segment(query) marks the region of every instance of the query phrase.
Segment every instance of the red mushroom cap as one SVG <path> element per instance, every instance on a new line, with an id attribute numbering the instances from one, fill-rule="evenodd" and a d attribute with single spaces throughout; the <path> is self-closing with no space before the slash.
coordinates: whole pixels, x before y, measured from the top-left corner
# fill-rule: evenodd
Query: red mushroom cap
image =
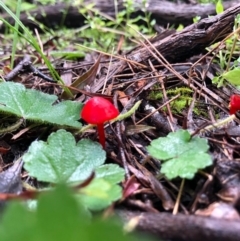
<path id="1" fill-rule="evenodd" d="M 230 99 L 230 111 L 229 111 L 231 115 L 236 113 L 236 112 L 240 110 L 240 96 L 238 95 L 232 95 Z"/>
<path id="2" fill-rule="evenodd" d="M 91 124 L 101 124 L 112 119 L 113 119 L 119 115 L 119 111 L 116 108 L 111 102 L 104 98 L 100 97 L 94 97 L 87 101 L 87 102 L 84 106 L 81 113 L 81 118 L 85 121 Z"/>

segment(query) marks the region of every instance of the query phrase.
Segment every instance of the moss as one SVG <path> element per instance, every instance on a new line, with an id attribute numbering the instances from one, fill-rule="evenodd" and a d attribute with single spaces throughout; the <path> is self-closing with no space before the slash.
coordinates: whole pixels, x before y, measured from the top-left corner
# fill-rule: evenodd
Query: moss
<path id="1" fill-rule="evenodd" d="M 167 95 L 169 99 L 179 94 L 180 96 L 176 99 L 170 103 L 170 105 L 172 112 L 178 114 L 183 112 L 184 108 L 188 107 L 193 99 L 192 96 L 193 92 L 194 91 L 187 87 L 181 87 L 177 88 L 171 89 L 166 90 Z M 163 93 L 158 90 L 153 90 L 149 95 L 149 99 L 154 100 L 162 100 L 163 98 Z M 200 109 L 198 105 L 196 103 L 194 109 L 193 107 L 193 112 L 197 115 L 204 114 L 204 111 Z M 166 107 L 164 107 L 163 110 L 166 110 Z"/>

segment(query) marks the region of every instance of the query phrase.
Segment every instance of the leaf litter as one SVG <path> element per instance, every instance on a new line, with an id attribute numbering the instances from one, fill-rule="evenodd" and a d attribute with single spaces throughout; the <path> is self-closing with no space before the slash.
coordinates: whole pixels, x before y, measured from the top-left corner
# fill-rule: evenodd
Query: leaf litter
<path id="1" fill-rule="evenodd" d="M 202 209 L 210 206 L 213 201 L 222 202 L 229 202 L 228 195 L 233 190 L 231 184 L 235 187 L 239 186 L 239 180 L 235 174 L 230 182 L 227 178 L 229 173 L 234 172 L 239 154 L 239 146 L 238 139 L 234 136 L 229 135 L 231 128 L 238 128 L 239 118 L 223 127 L 219 127 L 200 133 L 201 129 L 228 115 L 228 101 L 231 93 L 238 93 L 237 88 L 226 82 L 219 89 L 212 83 L 213 77 L 220 69 L 218 65 L 209 61 L 208 57 L 216 56 L 210 52 L 203 58 L 197 54 L 191 59 L 177 63 L 173 61 L 165 65 L 157 63 L 156 56 L 152 55 L 148 63 L 136 63 L 130 60 L 126 61 L 109 60 L 106 56 L 102 56 L 97 59 L 96 54 L 92 54 L 91 58 L 97 61 L 81 61 L 77 63 L 73 62 L 69 68 L 56 67 L 57 70 L 63 73 L 70 70 L 73 77 L 71 85 L 75 99 L 66 101 L 61 99 L 62 90 L 59 84 L 45 82 L 41 77 L 25 73 L 20 74 L 21 85 L 10 81 L 1 83 L 0 108 L 3 113 L 4 118 L 24 118 L 24 122 L 16 129 L 6 129 L 7 125 L 1 127 L 5 131 L 2 139 L 11 146 L 15 145 L 19 146 L 22 141 L 27 143 L 16 151 L 12 148 L 3 157 L 4 163 L 12 162 L 17 154 L 23 156 L 25 170 L 29 172 L 22 179 L 25 183 L 40 190 L 50 186 L 45 183 L 56 183 L 64 181 L 74 185 L 86 180 L 93 172 L 95 176 L 89 185 L 76 191 L 77 196 L 84 205 L 84 209 L 97 210 L 105 208 L 121 198 L 121 188 L 118 184 L 122 182 L 124 177 L 124 169 L 135 175 L 134 183 L 135 187 L 123 202 L 138 210 L 159 212 L 165 210 L 173 210 L 182 180 L 176 177 L 191 179 L 185 181 L 185 185 L 181 194 L 179 213 L 192 214 Z M 139 99 L 143 100 L 139 109 L 129 118 L 125 119 L 120 123 L 106 124 L 107 137 L 106 152 L 104 152 L 96 142 L 95 128 L 87 129 L 82 135 L 77 132 L 85 123 L 80 119 L 81 104 L 94 95 L 106 97 L 114 102 L 118 109 L 123 113 L 132 107 Z M 175 109 L 171 108 L 168 95 L 174 87 L 182 90 L 181 95 L 186 99 L 184 107 L 174 99 Z M 30 129 L 14 141 L 10 137 L 24 128 L 31 126 L 33 122 L 38 122 L 40 126 Z M 230 71 L 221 75 L 232 84 L 238 83 L 236 77 L 237 71 Z M 22 216 L 36 221 L 35 217 L 23 208 L 18 210 Z M 236 206 L 240 198 L 240 192 L 235 190 L 234 198 L 230 200 L 230 205 Z M 191 80 L 189 86 L 193 92 L 186 95 L 183 89 L 186 85 L 186 77 Z M 128 102 L 123 105 L 118 99 L 117 91 L 123 93 Z M 13 206 L 8 214 L 10 218 L 17 209 Z M 190 160 L 197 162 L 184 168 L 184 162 L 190 164 Z M 5 224 L 9 225 L 10 219 L 7 215 Z M 212 187 L 217 185 L 220 189 L 212 191 Z M 47 70 L 40 67 L 39 70 L 49 74 Z M 131 135 L 124 132 L 131 127 Z M 92 166 L 85 168 L 79 167 L 83 164 Z M 184 153 L 185 144 L 190 144 L 187 148 Z M 84 74 L 90 78 L 84 80 Z M 124 168 L 118 167 L 116 163 L 120 164 Z M 218 171 L 216 175 L 214 171 L 216 167 Z M 51 204 L 46 201 L 46 207 Z M 124 148 L 121 153 L 119 147 Z M 59 59 L 61 63 L 65 59 Z M 104 90 L 105 80 L 107 84 Z M 188 129 L 188 132 L 180 129 Z M 227 169 L 221 168 L 227 165 Z M 141 120 L 148 115 L 147 119 Z M 201 138 L 196 135 L 200 134 Z"/>

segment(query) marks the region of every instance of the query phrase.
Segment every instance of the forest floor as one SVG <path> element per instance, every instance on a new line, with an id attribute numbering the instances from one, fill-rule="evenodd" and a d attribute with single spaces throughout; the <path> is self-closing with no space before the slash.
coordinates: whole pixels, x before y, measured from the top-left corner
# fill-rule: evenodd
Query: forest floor
<path id="1" fill-rule="evenodd" d="M 28 10 L 20 13 L 18 27 L 4 8 L 0 17 L 6 21 L 0 27 L 2 43 L 1 50 L 1 58 L 0 109 L 1 113 L 0 142 L 1 159 L 0 164 L 0 204 L 4 205 L 11 199 L 35 199 L 42 188 L 66 179 L 78 189 L 85 188 L 94 178 L 94 169 L 90 170 L 82 180 L 74 178 L 75 172 L 65 179 L 65 166 L 54 162 L 58 155 L 66 156 L 59 161 L 73 158 L 69 145 L 59 150 L 64 140 L 60 135 L 80 142 L 84 139 L 98 141 L 98 134 L 93 126 L 81 119 L 81 110 L 87 101 L 97 96 L 109 100 L 119 111 L 120 117 L 105 125 L 106 144 L 103 148 L 106 156 L 106 164 L 115 163 L 124 169 L 124 180 L 119 181 L 122 189 L 121 196 L 109 197 L 108 204 L 102 205 L 93 203 L 88 196 L 87 207 L 91 210 L 105 209 L 105 216 L 116 212 L 129 226 L 134 219 L 134 224 L 131 228 L 152 234 L 162 240 L 203 241 L 222 240 L 235 241 L 240 240 L 239 224 L 240 220 L 240 146 L 239 141 L 240 131 L 238 113 L 240 106 L 239 56 L 240 4 L 235 1 L 223 2 L 224 12 L 219 4 L 218 15 L 214 4 L 202 5 L 196 3 L 170 2 L 150 0 L 144 8 L 129 2 L 127 11 L 122 1 L 118 1 L 118 22 L 114 20 L 117 11 L 112 1 L 96 1 L 93 8 L 90 1 L 86 1 L 84 7 L 62 2 L 33 9 L 28 5 Z M 53 153 L 42 157 L 37 152 L 44 152 L 48 145 Z M 98 145 L 92 149 L 95 159 L 99 153 Z M 31 159 L 39 160 L 39 164 L 34 166 Z M 192 22 L 197 13 L 201 16 Z M 51 163 L 45 166 L 49 157 Z M 59 132 L 60 128 L 68 132 Z"/>

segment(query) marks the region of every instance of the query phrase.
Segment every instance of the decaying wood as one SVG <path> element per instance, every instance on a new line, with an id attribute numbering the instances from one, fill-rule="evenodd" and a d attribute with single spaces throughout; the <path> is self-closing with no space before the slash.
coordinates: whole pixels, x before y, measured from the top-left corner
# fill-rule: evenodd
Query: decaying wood
<path id="1" fill-rule="evenodd" d="M 203 19 L 197 23 L 191 25 L 187 27 L 183 30 L 179 32 L 170 35 L 164 38 L 159 40 L 158 36 L 151 41 L 153 45 L 162 56 L 171 63 L 178 62 L 178 61 L 183 62 L 188 58 L 199 53 L 203 53 L 208 46 L 219 41 L 223 40 L 227 35 L 231 33 L 233 28 L 235 16 L 240 13 L 240 4 L 225 11 L 221 14 L 211 17 Z M 149 59 L 152 61 L 156 61 L 152 54 L 149 50 L 149 48 L 155 52 L 148 44 L 148 47 L 142 46 L 137 47 L 127 54 L 125 58 L 139 63 L 146 63 L 147 65 Z M 121 74 L 128 65 L 125 60 L 118 60 L 112 65 L 110 70 L 109 79 L 116 74 Z M 100 89 L 104 81 L 100 80 L 98 85 L 95 85 L 92 90 L 94 92 Z"/>
<path id="2" fill-rule="evenodd" d="M 240 222 L 231 220 L 224 219 L 220 219 L 204 217 L 193 215 L 188 216 L 183 214 L 173 215 L 169 213 L 138 213 L 127 211 L 121 211 L 118 213 L 125 222 L 133 218 L 139 219 L 137 229 L 138 230 L 153 234 L 163 239 L 168 239 L 182 241 L 211 241 L 215 240 L 220 241 L 240 241 L 240 233 L 239 228 Z"/>
<path id="3" fill-rule="evenodd" d="M 134 1 L 136 11 L 133 17 L 140 15 L 144 16 L 145 12 L 149 12 L 159 25 L 176 24 L 182 24 L 186 25 L 191 24 L 194 17 L 199 16 L 202 18 L 215 14 L 215 4 L 209 4 L 204 5 L 196 4 L 173 3 L 163 0 L 148 0 L 145 9 L 143 7 L 143 0 Z M 30 11 L 27 13 L 22 13 L 20 19 L 24 25 L 32 29 L 36 28 L 39 29 L 38 22 L 39 22 L 50 28 L 54 28 L 58 26 L 77 27 L 83 26 L 85 18 L 79 11 L 80 6 L 74 6 L 67 3 L 59 3 L 55 5 L 45 6 L 41 6 L 36 10 Z M 114 1 L 110 0 L 88 0 L 84 1 L 84 5 L 88 5 L 90 3 L 95 3 L 95 8 L 101 12 L 108 15 L 108 16 L 115 17 L 115 10 Z M 238 5 L 239 1 L 233 0 L 223 4 L 225 9 Z M 1 17 L 12 24 L 13 24 L 13 20 L 6 14 L 1 14 Z M 118 1 L 118 11 L 123 10 L 124 8 L 122 0 Z M 5 26 L 1 24 L 0 29 L 1 34 L 5 31 Z M 33 17 L 37 22 L 32 21 L 29 16 Z"/>
<path id="4" fill-rule="evenodd" d="M 178 24 L 180 23 L 184 25 L 188 25 L 192 23 L 194 17 L 199 16 L 202 18 L 205 18 L 209 16 L 214 15 L 216 14 L 215 5 L 213 4 L 208 4 L 204 5 L 200 4 L 183 4 L 185 3 L 178 4 L 167 1 L 154 0 L 150 0 L 147 9 L 147 11 L 153 14 L 153 18 L 155 18 L 156 19 L 158 24 L 164 23 L 174 24 Z M 229 1 L 231 2 L 227 2 L 223 3 L 224 7 L 224 9 L 229 9 L 227 8 L 233 7 L 239 3 L 239 1 Z"/>
<path id="5" fill-rule="evenodd" d="M 158 41 L 153 41 L 154 46 L 165 58 L 171 62 L 174 62 L 185 59 L 192 56 L 193 54 L 202 53 L 207 46 L 216 42 L 223 40 L 227 35 L 231 33 L 233 28 L 235 16 L 240 13 L 240 4 L 227 10 L 221 14 L 211 17 L 203 19 L 197 23 L 191 25 L 187 27 L 182 31 L 178 32 Z M 141 47 L 137 48 L 129 54 L 126 57 L 137 62 L 144 62 L 153 55 L 145 47 Z"/>

